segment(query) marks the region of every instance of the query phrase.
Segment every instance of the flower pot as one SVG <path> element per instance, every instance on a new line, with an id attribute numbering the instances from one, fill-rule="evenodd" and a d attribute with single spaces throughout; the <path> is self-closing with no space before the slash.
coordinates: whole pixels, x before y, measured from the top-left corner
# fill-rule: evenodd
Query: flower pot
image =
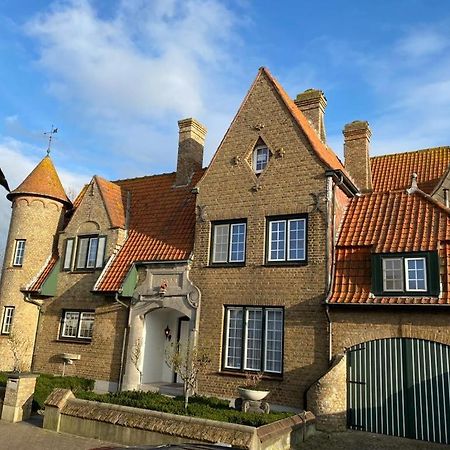
<path id="1" fill-rule="evenodd" d="M 256 401 L 260 401 L 264 399 L 270 392 L 271 391 L 254 390 L 254 389 L 239 387 L 238 389 L 239 395 L 242 399 L 247 400 Z"/>

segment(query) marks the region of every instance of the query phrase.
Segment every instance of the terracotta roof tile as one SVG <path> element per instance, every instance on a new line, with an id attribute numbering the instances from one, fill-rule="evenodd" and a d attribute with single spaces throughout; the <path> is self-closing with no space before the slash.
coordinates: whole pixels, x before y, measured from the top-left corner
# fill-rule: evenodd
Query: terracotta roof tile
<path id="1" fill-rule="evenodd" d="M 49 156 L 45 156 L 21 184 L 14 190 L 7 194 L 7 198 L 11 200 L 17 195 L 24 194 L 38 195 L 58 200 L 68 205 L 72 205 L 66 194 L 60 180 L 52 161 Z"/>
<path id="2" fill-rule="evenodd" d="M 118 184 L 106 180 L 99 176 L 95 176 L 96 181 L 105 205 L 112 227 L 125 228 L 125 213 L 126 195 Z"/>
<path id="3" fill-rule="evenodd" d="M 450 147 L 439 147 L 434 148 L 402 153 L 372 157 L 371 162 L 373 191 L 384 191 L 405 189 L 411 185 L 411 175 L 415 172 L 418 176 L 418 185 L 421 190 L 427 193 L 432 193 L 437 184 L 449 167 L 450 161 Z"/>
<path id="4" fill-rule="evenodd" d="M 39 293 L 41 289 L 43 284 L 57 263 L 59 259 L 59 255 L 52 255 L 32 282 L 31 284 L 24 288 L 23 291 L 33 293 Z"/>
<path id="5" fill-rule="evenodd" d="M 336 170 L 340 170 L 348 176 L 348 175 L 343 165 L 335 153 L 321 141 L 316 132 L 310 124 L 306 117 L 304 115 L 289 96 L 284 89 L 272 75 L 268 69 L 263 67 L 259 70 L 265 73 L 266 75 L 271 81 L 276 90 L 301 129 L 303 130 L 313 149 L 321 161 L 327 165 L 331 169 Z"/>
<path id="6" fill-rule="evenodd" d="M 97 285 L 96 291 L 109 292 L 117 291 L 121 286 L 133 262 L 138 261 L 173 261 L 188 260 L 193 249 L 195 220 L 195 195 L 191 192 L 193 187 L 204 173 L 202 169 L 195 174 L 190 185 L 185 187 L 174 187 L 175 179 L 175 173 L 117 181 L 113 183 L 121 187 L 123 191 L 129 191 L 131 195 L 131 207 L 129 236 L 123 246 L 106 269 Z"/>
<path id="7" fill-rule="evenodd" d="M 428 195 L 420 191 L 410 194 L 402 191 L 366 194 L 352 199 L 347 210 L 336 247 L 335 270 L 335 279 L 330 303 L 347 303 L 420 304 L 449 303 L 449 297 L 450 231 L 450 211 L 437 203 Z M 422 251 L 431 251 L 438 250 L 446 269 L 443 293 L 439 298 L 431 297 L 374 297 L 370 295 L 371 287 L 371 254 Z"/>

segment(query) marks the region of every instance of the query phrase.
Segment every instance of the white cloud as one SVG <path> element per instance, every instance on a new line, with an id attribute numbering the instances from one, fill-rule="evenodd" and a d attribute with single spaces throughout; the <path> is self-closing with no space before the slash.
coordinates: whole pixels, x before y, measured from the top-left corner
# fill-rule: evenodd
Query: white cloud
<path id="1" fill-rule="evenodd" d="M 433 56 L 441 52 L 447 48 L 449 44 L 449 39 L 447 34 L 440 33 L 436 30 L 422 27 L 421 26 L 400 39 L 396 44 L 394 50 L 398 52 L 401 56 L 413 59 Z"/>
<path id="2" fill-rule="evenodd" d="M 39 64 L 51 74 L 50 88 L 54 94 L 63 97 L 67 100 L 74 99 L 93 115 L 109 118 L 116 118 L 130 115 L 142 119 L 146 117 L 160 117 L 167 113 L 175 113 L 179 115 L 204 113 L 208 93 L 204 91 L 207 75 L 219 67 L 219 63 L 226 60 L 233 28 L 235 23 L 233 14 L 217 0 L 162 0 L 150 2 L 142 0 L 123 0 L 112 19 L 101 18 L 87 0 L 75 0 L 68 3 L 57 3 L 47 12 L 40 14 L 28 23 L 25 30 L 41 43 Z"/>

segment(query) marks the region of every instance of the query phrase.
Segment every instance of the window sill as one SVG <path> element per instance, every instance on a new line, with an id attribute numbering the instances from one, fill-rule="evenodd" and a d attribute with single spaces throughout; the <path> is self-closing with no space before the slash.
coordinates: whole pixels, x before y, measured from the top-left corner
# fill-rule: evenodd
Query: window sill
<path id="1" fill-rule="evenodd" d="M 308 265 L 308 261 L 300 261 L 296 262 L 292 261 L 272 262 L 267 261 L 263 266 L 264 267 L 300 267 Z"/>
<path id="2" fill-rule="evenodd" d="M 218 371 L 214 374 L 221 376 L 230 376 L 232 377 L 245 379 L 246 377 L 246 373 L 239 371 L 234 371 L 228 370 L 224 370 Z M 272 374 L 264 373 L 261 380 L 282 381 L 283 381 L 283 374 Z"/>
<path id="3" fill-rule="evenodd" d="M 63 338 L 61 337 L 57 339 L 53 342 L 63 343 L 80 344 L 84 344 L 84 345 L 93 343 L 92 342 L 92 339 L 88 339 L 70 338 Z"/>
<path id="4" fill-rule="evenodd" d="M 213 268 L 227 268 L 240 267 L 244 267 L 246 266 L 245 262 L 240 262 L 238 263 L 212 263 L 204 267 Z"/>
<path id="5" fill-rule="evenodd" d="M 415 292 L 409 291 L 402 292 L 396 291 L 394 292 L 388 291 L 380 293 L 374 295 L 375 298 L 392 297 L 409 297 L 413 298 L 428 297 L 434 297 L 438 298 L 440 294 L 432 293 L 428 291 L 413 291 Z"/>

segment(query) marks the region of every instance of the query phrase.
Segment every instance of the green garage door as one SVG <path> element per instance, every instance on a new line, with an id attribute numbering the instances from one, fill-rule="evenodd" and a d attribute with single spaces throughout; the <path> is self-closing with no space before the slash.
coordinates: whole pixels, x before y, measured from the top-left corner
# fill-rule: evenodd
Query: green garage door
<path id="1" fill-rule="evenodd" d="M 347 354 L 348 368 L 347 376 L 348 390 L 348 424 L 349 428 L 446 444 L 450 444 L 450 346 L 424 340 L 400 338 L 392 338 L 372 341 L 357 345 L 349 349 Z"/>

